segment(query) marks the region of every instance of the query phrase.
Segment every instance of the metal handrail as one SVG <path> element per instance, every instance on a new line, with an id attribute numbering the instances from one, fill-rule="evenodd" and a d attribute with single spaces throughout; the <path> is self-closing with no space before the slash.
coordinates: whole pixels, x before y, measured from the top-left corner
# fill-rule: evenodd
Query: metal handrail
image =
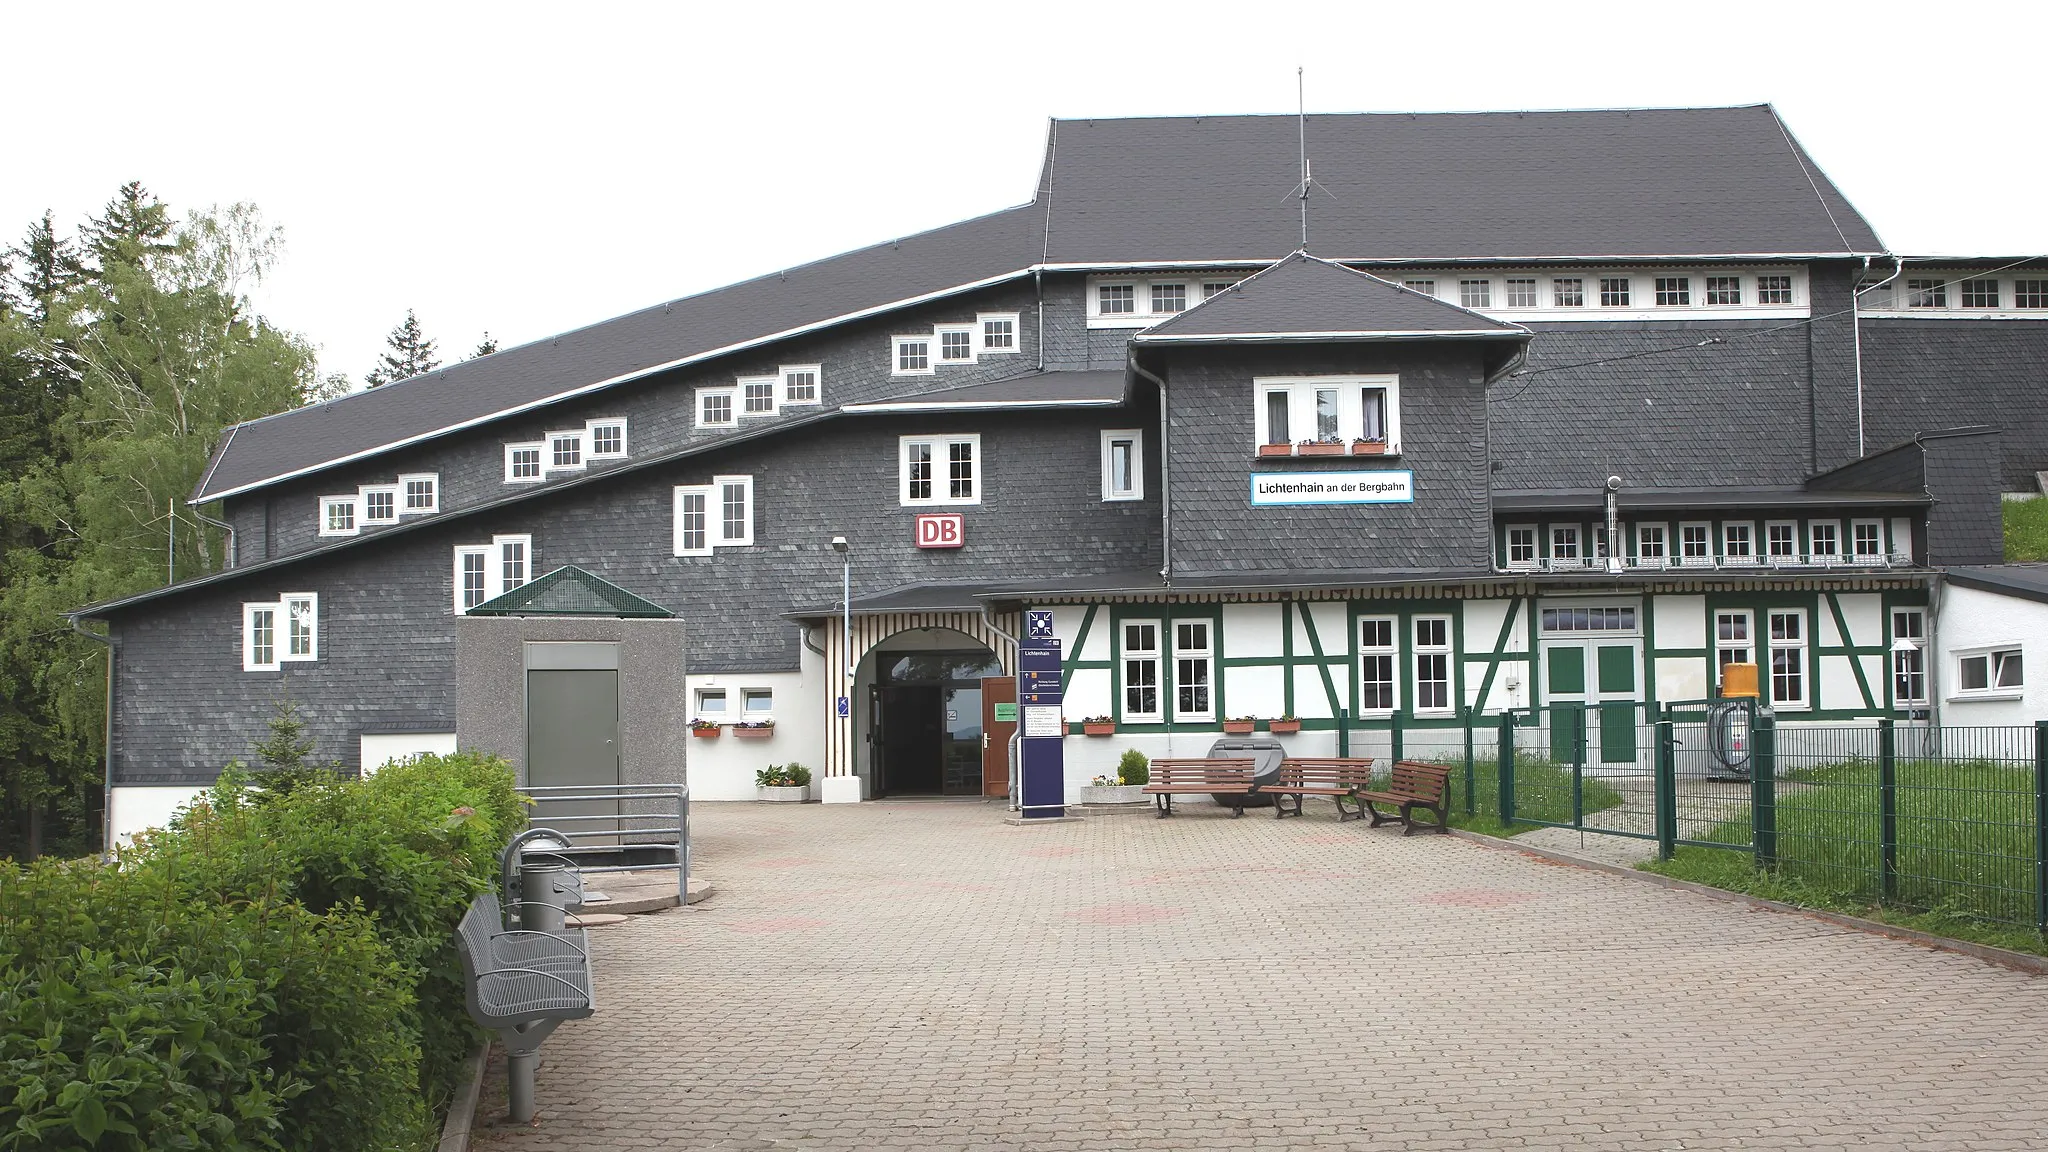
<path id="1" fill-rule="evenodd" d="M 609 830 L 589 829 L 578 834 L 584 836 L 609 836 L 613 842 L 606 847 L 672 848 L 677 859 L 674 864 L 616 865 L 576 865 L 581 873 L 676 870 L 679 906 L 687 907 L 690 858 L 689 827 L 689 791 L 686 785 L 622 784 L 618 785 L 562 785 L 521 787 L 520 791 L 536 801 L 552 804 L 580 802 L 607 802 L 665 800 L 673 801 L 673 811 L 628 813 L 546 814 L 548 824 L 605 822 L 613 826 Z M 672 830 L 675 838 L 672 845 L 665 840 L 629 843 L 624 838 Z M 567 836 L 557 832 L 567 847 L 577 847 Z M 650 822 L 645 826 L 627 827 L 628 822 Z"/>

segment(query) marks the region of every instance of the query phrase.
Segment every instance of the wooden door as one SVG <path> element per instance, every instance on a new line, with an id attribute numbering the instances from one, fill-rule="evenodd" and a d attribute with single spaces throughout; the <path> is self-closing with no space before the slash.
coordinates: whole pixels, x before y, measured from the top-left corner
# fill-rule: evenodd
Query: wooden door
<path id="1" fill-rule="evenodd" d="M 987 796 L 1007 796 L 1009 791 L 1009 743 L 1016 729 L 1017 687 L 1015 677 L 990 677 L 982 679 L 983 745 L 982 795 Z M 1006 718 L 998 719 L 999 709 Z"/>

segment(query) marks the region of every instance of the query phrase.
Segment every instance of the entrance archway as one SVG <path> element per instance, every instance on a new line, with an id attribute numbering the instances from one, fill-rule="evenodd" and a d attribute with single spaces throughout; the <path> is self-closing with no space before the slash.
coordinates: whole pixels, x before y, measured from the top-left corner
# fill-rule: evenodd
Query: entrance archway
<path id="1" fill-rule="evenodd" d="M 993 723 L 993 703 L 1014 701 L 1014 681 L 1006 679 L 999 655 L 972 636 L 945 627 L 920 627 L 895 633 L 877 642 L 862 660 L 857 678 L 863 709 L 864 763 L 872 797 L 936 796 L 971 797 L 1004 793 L 1003 767 L 1009 724 L 1002 724 L 999 742 Z"/>

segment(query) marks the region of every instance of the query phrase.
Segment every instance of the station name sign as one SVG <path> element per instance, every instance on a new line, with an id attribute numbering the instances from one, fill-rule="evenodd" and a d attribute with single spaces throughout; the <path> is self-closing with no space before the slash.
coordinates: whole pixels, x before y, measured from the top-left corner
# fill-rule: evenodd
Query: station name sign
<path id="1" fill-rule="evenodd" d="M 1368 470 L 1271 473 L 1252 473 L 1251 478 L 1251 503 L 1255 506 L 1409 503 L 1415 499 L 1412 470 Z"/>

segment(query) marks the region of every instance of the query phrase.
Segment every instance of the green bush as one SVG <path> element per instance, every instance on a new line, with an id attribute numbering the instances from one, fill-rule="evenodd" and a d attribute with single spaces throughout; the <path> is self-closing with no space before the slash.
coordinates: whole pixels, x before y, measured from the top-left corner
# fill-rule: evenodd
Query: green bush
<path id="1" fill-rule="evenodd" d="M 2002 501 L 2002 507 L 2005 559 L 2009 562 L 2048 561 L 2048 497 L 2037 497 L 2032 499 Z"/>
<path id="2" fill-rule="evenodd" d="M 1149 760 L 1144 754 L 1136 749 L 1127 749 L 1122 753 L 1118 766 L 1118 778 L 1123 785 L 1143 785 L 1149 783 Z"/>
<path id="3" fill-rule="evenodd" d="M 756 787 L 801 787 L 809 784 L 813 777 L 808 768 L 800 763 L 793 762 L 786 765 L 771 764 L 756 773 Z"/>

